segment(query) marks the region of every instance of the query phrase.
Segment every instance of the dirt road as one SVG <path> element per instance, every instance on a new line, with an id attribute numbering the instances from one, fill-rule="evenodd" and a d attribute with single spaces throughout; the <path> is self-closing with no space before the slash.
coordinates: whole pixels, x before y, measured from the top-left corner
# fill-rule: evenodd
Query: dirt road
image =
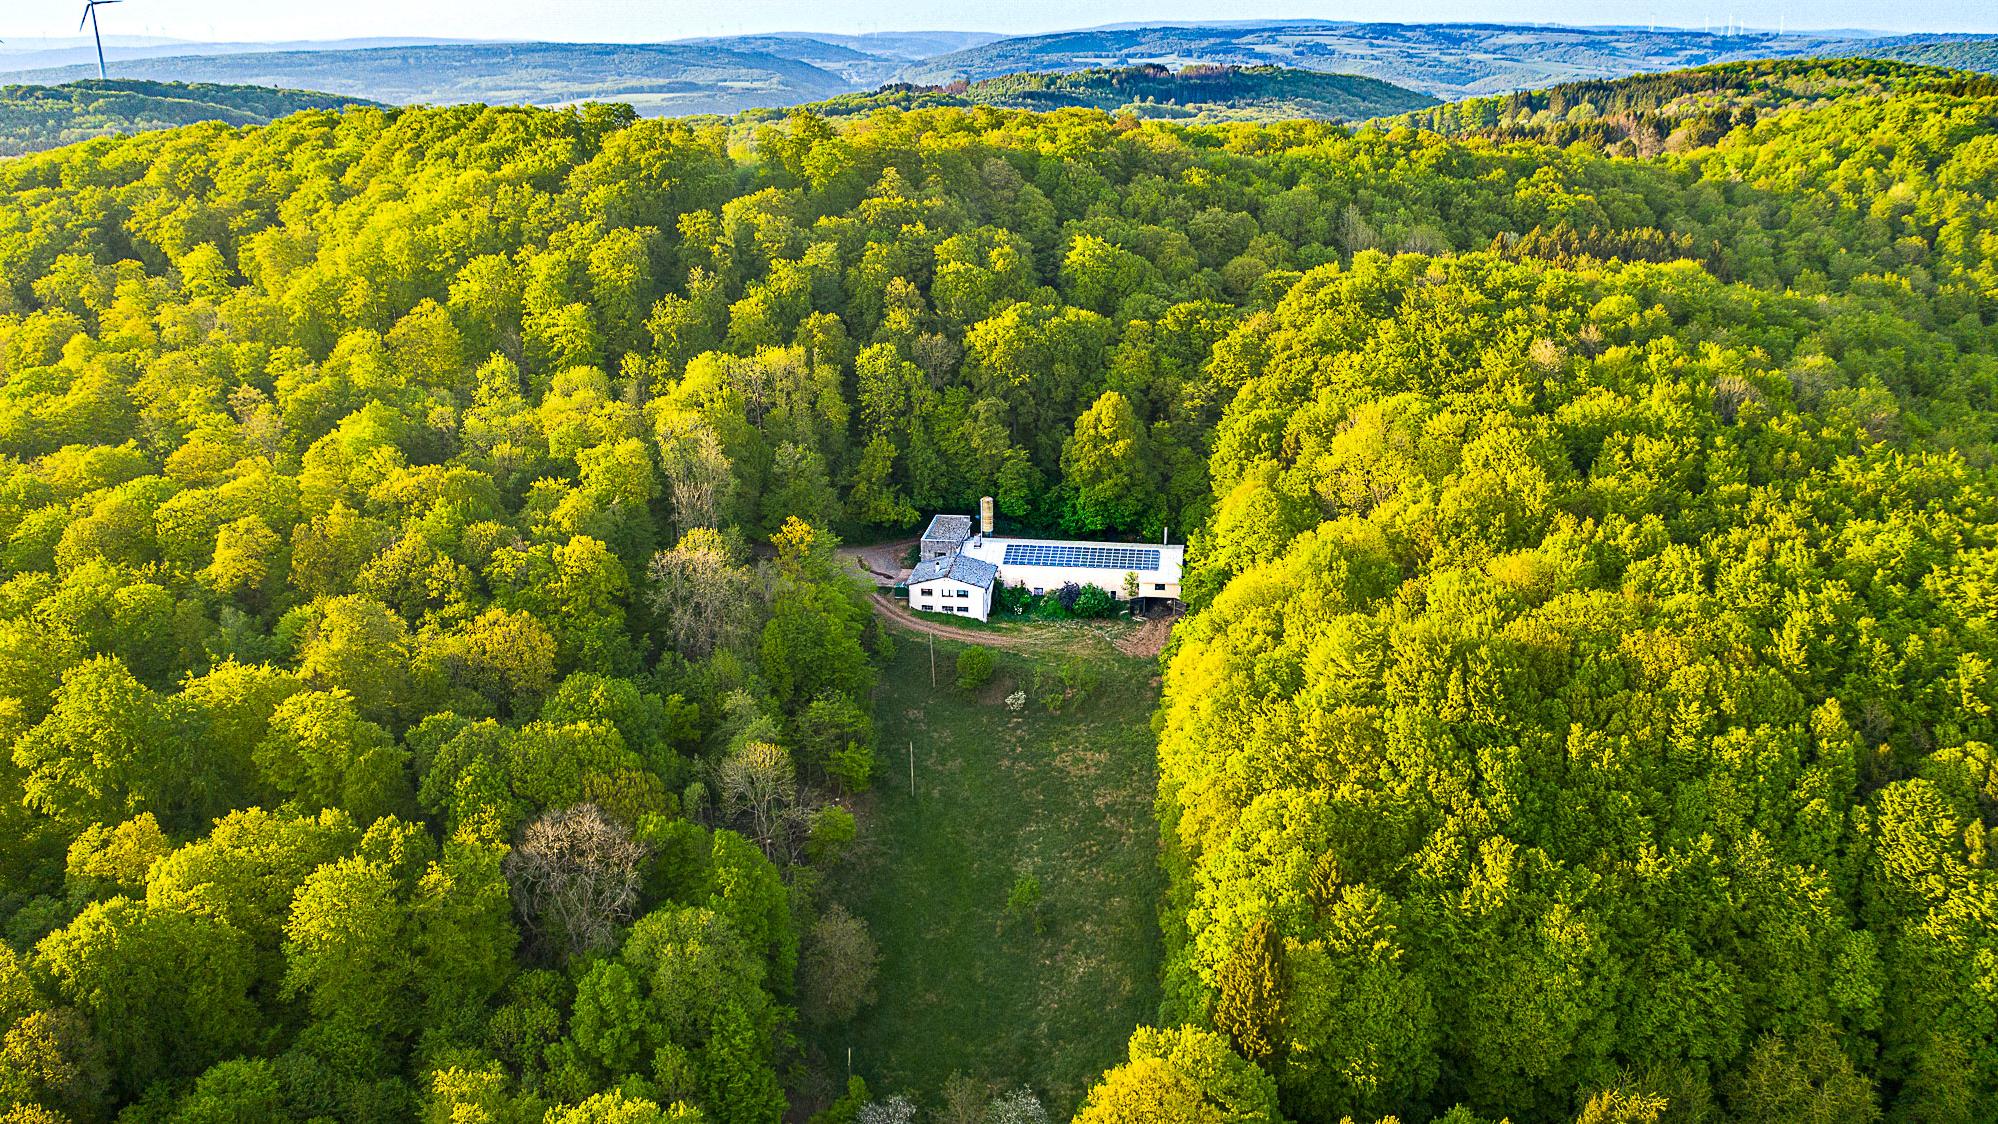
<path id="1" fill-rule="evenodd" d="M 1020 651 L 1041 651 L 1109 646 L 1127 656 L 1145 659 L 1157 658 L 1177 617 L 1159 617 L 1132 623 L 1125 621 L 1052 621 L 1033 624 L 1025 632 L 999 632 L 952 625 L 910 610 L 905 603 L 889 595 L 874 593 L 871 598 L 875 612 L 901 630 L 1000 649 Z"/>
<path id="2" fill-rule="evenodd" d="M 1013 650 L 1031 650 L 1049 647 L 1050 636 L 1004 634 L 961 627 L 926 619 L 892 596 L 876 593 L 870 596 L 876 612 L 897 626 L 907 631 L 991 647 Z M 1073 633 L 1059 639 L 1070 643 L 1077 638 Z"/>
<path id="3" fill-rule="evenodd" d="M 837 553 L 857 575 L 876 585 L 891 585 L 903 579 L 910 571 L 902 562 L 918 539 L 904 539 L 896 541 L 862 546 L 841 546 Z"/>

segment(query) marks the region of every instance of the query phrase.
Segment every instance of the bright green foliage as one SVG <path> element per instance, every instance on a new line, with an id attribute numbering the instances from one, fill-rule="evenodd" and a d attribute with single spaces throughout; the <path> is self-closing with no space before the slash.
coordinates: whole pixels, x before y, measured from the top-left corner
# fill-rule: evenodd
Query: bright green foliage
<path id="1" fill-rule="evenodd" d="M 1151 453 L 1141 422 L 1127 399 L 1115 390 L 1107 391 L 1076 420 L 1074 434 L 1062 453 L 1062 473 L 1076 491 L 1064 524 L 1073 532 L 1089 534 L 1112 528 L 1129 530 L 1141 526 L 1152 512 L 1156 489 Z"/>
<path id="2" fill-rule="evenodd" d="M 1157 729 L 1167 872 L 1166 1014 L 1255 1054 L 1299 1119 L 1468 1112 L 1530 1121 L 1650 1110 L 1974 1120 L 1994 1115 L 1990 585 L 1996 97 L 1987 82 L 1907 68 L 1798 64 L 1555 94 L 1506 128 L 1575 128 L 1609 112 L 1684 135 L 1659 157 L 1316 124 L 1205 126 L 979 108 L 690 125 L 605 107 L 312 111 L 250 131 L 211 125 L 104 141 L 0 163 L 0 926 L 34 968 L 0 1035 L 58 1062 L 22 1077 L 40 1109 L 162 1116 L 187 1099 L 264 1112 L 268 1062 L 287 1117 L 404 1120 L 456 1099 L 498 1116 L 686 1103 L 723 1124 L 778 1118 L 798 944 L 793 902 L 820 911 L 820 872 L 798 870 L 821 804 L 872 776 L 870 605 L 837 556 L 835 531 L 893 527 L 991 495 L 1021 527 L 1190 537 L 1194 615 L 1175 636 Z M 1051 965 L 1103 946 L 1143 969 L 1153 904 L 1052 865 L 1048 808 L 1076 807 L 1083 774 L 993 774 L 965 752 L 950 822 L 895 815 L 897 855 L 990 915 L 992 938 L 923 934 L 959 964 L 1015 965 L 998 911 L 1034 850 Z M 585 802 L 648 846 L 641 899 L 595 919 L 609 950 L 550 974 L 514 930 L 523 827 Z M 1042 1089 L 1067 1107 L 1102 1060 L 1074 1031 L 1148 1005 L 1142 985 L 1065 988 L 1084 1016 L 972 969 L 1017 1027 L 981 1027 L 977 1043 L 1063 1042 Z M 1056 734 L 1096 745 L 1116 702 L 1084 660 L 1024 664 Z M 1208 1071 L 1160 1053 L 1116 1080 L 1165 1104 L 1206 1104 Z M 842 886 L 882 943 L 885 988 L 922 940 L 863 887 Z M 882 1002 L 853 1019 L 932 1045 L 931 1010 Z M 434 1075 L 495 1064 L 504 1083 L 439 1094 Z M 887 750 L 917 740 L 901 715 L 876 715 Z M 1048 738 L 1015 754 L 1094 765 Z"/>
<path id="3" fill-rule="evenodd" d="M 171 1119 L 172 1124 L 250 1124 L 284 1118 L 287 1111 L 277 1068 L 265 1059 L 233 1059 L 218 1064 L 202 1074 L 190 1092 L 180 1100 Z"/>
<path id="4" fill-rule="evenodd" d="M 380 726 L 362 719 L 346 691 L 298 693 L 280 704 L 269 717 L 269 733 L 253 753 L 262 780 L 292 808 L 304 814 L 315 814 L 322 808 L 341 808 L 363 825 L 399 809 L 407 800 L 406 754 Z"/>
<path id="5" fill-rule="evenodd" d="M 1644 1119 L 1653 1098 L 1710 1106 L 1732 1119 L 1869 1119 L 1882 1106 L 1917 1113 L 1921 1073 L 1952 1072 L 1961 1103 L 1989 1107 L 1998 1085 L 1963 1068 L 1963 1043 L 1990 1044 L 1990 1005 L 1965 989 L 1993 948 L 1990 931 L 1953 920 L 1994 892 L 1975 787 L 1989 774 L 1981 685 L 1990 653 L 1975 617 L 1992 482 L 1950 442 L 1982 440 L 1988 423 L 1955 405 L 1998 373 L 1990 328 L 1967 321 L 1929 333 L 1907 326 L 1935 313 L 1907 284 L 1821 300 L 1723 285 L 1692 265 L 1600 267 L 1569 272 L 1472 256 L 1449 261 L 1365 255 L 1309 273 L 1243 347 L 1264 355 L 1216 433 L 1216 493 L 1254 482 L 1321 511 L 1318 528 L 1264 547 L 1183 630 L 1167 679 L 1161 783 L 1175 885 L 1168 1009 L 1205 1018 L 1271 1067 L 1289 1111 L 1304 1118 L 1432 1112 L 1455 1102 L 1517 1119 L 1560 1119 L 1629 1072 L 1652 1084 L 1601 1097 L 1597 1119 Z"/>
<path id="6" fill-rule="evenodd" d="M 762 675 L 780 701 L 793 710 L 828 695 L 863 698 L 873 685 L 873 671 L 860 641 L 870 613 L 855 586 L 843 578 L 832 553 L 838 540 L 793 517 L 771 538 L 779 553 L 778 577 L 773 592 L 775 602 L 758 647 Z"/>
<path id="7" fill-rule="evenodd" d="M 1128 1062 L 1107 1072 L 1076 1115 L 1077 1124 L 1281 1124 L 1274 1082 L 1262 1071 L 1231 1052 L 1225 1038 L 1190 1027 L 1161 1030 L 1141 1027 L 1131 1037 Z"/>
<path id="8" fill-rule="evenodd" d="M 184 759 L 186 744 L 159 697 L 135 679 L 118 659 L 106 656 L 79 665 L 66 674 L 48 717 L 15 744 L 14 762 L 22 771 L 27 802 L 35 809 L 79 828 L 93 821 L 113 823 L 140 812 L 151 812 L 179 825 L 189 812 Z"/>
<path id="9" fill-rule="evenodd" d="M 975 691 L 990 681 L 996 669 L 997 657 L 991 648 L 975 645 L 960 650 L 955 662 L 957 687 L 964 691 Z"/>
<path id="10" fill-rule="evenodd" d="M 17 155 L 100 136 L 125 134 L 216 120 L 234 125 L 261 124 L 297 111 L 366 103 L 360 99 L 298 90 L 275 89 L 261 85 L 230 85 L 116 79 L 79 81 L 56 86 L 9 86 L 0 105 L 0 155 Z"/>
<path id="11" fill-rule="evenodd" d="M 262 1019 L 249 994 L 252 976 L 247 937 L 217 919 L 170 907 L 116 898 L 89 906 L 69 925 L 44 939 L 36 948 L 35 963 L 53 981 L 60 998 L 86 1016 L 104 1050 L 116 1060 L 112 1086 L 120 1095 L 131 1096 L 156 1079 L 175 1073 L 198 1073 L 214 1062 L 234 1055 L 254 1044 Z"/>
<path id="12" fill-rule="evenodd" d="M 739 1124 L 774 1120 L 784 1101 L 769 1067 L 778 1011 L 759 990 L 767 972 L 764 962 L 725 918 L 707 909 L 669 906 L 636 921 L 618 960 L 595 964 L 578 984 L 570 1035 L 579 1054 L 611 1075 L 647 1074 L 664 1086 L 694 1090 L 710 1119 Z"/>
<path id="13" fill-rule="evenodd" d="M 79 835 L 69 848 L 66 877 L 73 890 L 89 897 L 108 896 L 119 893 L 135 896 L 144 895 L 151 865 L 173 849 L 151 813 L 145 813 L 112 829 L 96 824 Z"/>
<path id="14" fill-rule="evenodd" d="M 650 1100 L 629 1097 L 614 1091 L 596 1095 L 578 1105 L 553 1109 L 543 1119 L 543 1124 L 704 1124 L 710 1117 L 682 1102 L 675 1102 L 664 1108 Z"/>
<path id="15" fill-rule="evenodd" d="M 418 1013 L 407 1000 L 417 982 L 417 956 L 409 904 L 420 867 L 403 854 L 369 854 L 370 849 L 395 851 L 407 846 L 427 848 L 427 838 L 408 837 L 405 826 L 385 819 L 369 830 L 359 854 L 319 867 L 300 885 L 286 928 L 284 952 L 286 957 L 285 994 L 303 997 L 316 1018 L 340 1025 L 347 1030 L 389 1037 L 412 1030 Z"/>

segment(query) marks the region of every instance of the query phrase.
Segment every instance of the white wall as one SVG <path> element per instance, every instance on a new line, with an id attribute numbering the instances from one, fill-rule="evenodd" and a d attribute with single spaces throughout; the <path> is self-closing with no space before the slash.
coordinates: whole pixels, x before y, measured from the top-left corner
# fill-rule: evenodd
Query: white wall
<path id="1" fill-rule="evenodd" d="M 992 563 L 998 570 L 998 580 L 1006 586 L 1022 585 L 1029 589 L 1050 593 L 1068 583 L 1101 588 L 1122 602 L 1127 570 L 1110 568 L 1010 565 L 1004 562 L 1005 547 L 1012 544 L 1035 544 L 1086 547 L 1107 545 L 1159 550 L 1160 569 L 1152 571 L 1136 571 L 1139 580 L 1138 597 L 1180 600 L 1185 546 L 1181 544 L 1102 543 L 1067 540 L 1033 540 L 974 535 L 963 548 L 964 554 Z"/>
<path id="2" fill-rule="evenodd" d="M 990 589 L 973 586 L 953 578 L 945 577 L 909 586 L 909 604 L 912 609 L 932 612 L 947 616 L 970 617 L 983 621 L 989 620 L 991 605 L 991 593 Z"/>
<path id="3" fill-rule="evenodd" d="M 1084 586 L 1094 585 L 1112 594 L 1119 601 L 1124 600 L 1125 578 L 1127 571 L 1098 568 L 1001 566 L 999 577 L 1007 586 L 1023 585 L 1030 591 L 1050 593 L 1071 582 Z M 1179 599 L 1181 587 L 1177 581 L 1162 582 L 1158 573 L 1140 571 L 1139 576 L 1138 597 Z"/>

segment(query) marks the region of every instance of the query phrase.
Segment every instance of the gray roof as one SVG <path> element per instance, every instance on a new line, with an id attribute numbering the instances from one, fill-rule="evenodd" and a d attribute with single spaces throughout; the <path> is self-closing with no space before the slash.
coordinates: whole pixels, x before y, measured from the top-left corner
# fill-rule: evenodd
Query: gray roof
<path id="1" fill-rule="evenodd" d="M 946 514 L 937 514 L 922 537 L 925 542 L 937 541 L 962 542 L 970 537 L 973 527 L 973 520 L 969 515 Z"/>
<path id="2" fill-rule="evenodd" d="M 913 570 L 907 582 L 911 585 L 947 577 L 978 588 L 991 588 L 999 570 L 992 564 L 957 552 L 922 562 Z"/>

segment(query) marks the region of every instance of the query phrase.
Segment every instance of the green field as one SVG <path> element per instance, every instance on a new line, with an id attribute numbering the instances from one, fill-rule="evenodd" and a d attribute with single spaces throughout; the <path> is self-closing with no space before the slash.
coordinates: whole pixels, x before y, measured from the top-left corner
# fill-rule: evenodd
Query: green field
<path id="1" fill-rule="evenodd" d="M 955 1071 L 1003 1087 L 1031 1086 L 1064 1119 L 1104 1067 L 1120 1058 L 1132 1027 L 1155 1018 L 1160 947 L 1155 911 L 1160 887 L 1152 813 L 1155 768 L 1149 720 L 1158 698 L 1153 662 L 1122 657 L 1099 641 L 1085 641 L 1084 655 L 1004 652 L 992 684 L 970 697 L 951 686 L 957 643 L 937 642 L 938 688 L 930 687 L 930 646 L 921 638 L 900 634 L 897 655 L 884 670 L 876 711 L 882 760 L 861 830 L 863 846 L 842 873 L 835 894 L 868 921 L 882 950 L 878 1001 L 846 1030 L 823 1034 L 818 1045 L 840 1078 L 850 1045 L 854 1069 L 878 1093 L 903 1092 L 930 1106 Z M 1098 681 L 1086 695 L 1051 715 L 1034 678 L 1051 676 L 1066 658 L 1083 659 Z M 1006 898 L 1022 870 L 1039 878 L 1043 895 L 1037 919 L 1007 914 Z M 1016 713 L 1004 699 L 1021 686 L 1033 697 Z M 911 796 L 909 756 L 914 745 L 916 792 Z"/>

